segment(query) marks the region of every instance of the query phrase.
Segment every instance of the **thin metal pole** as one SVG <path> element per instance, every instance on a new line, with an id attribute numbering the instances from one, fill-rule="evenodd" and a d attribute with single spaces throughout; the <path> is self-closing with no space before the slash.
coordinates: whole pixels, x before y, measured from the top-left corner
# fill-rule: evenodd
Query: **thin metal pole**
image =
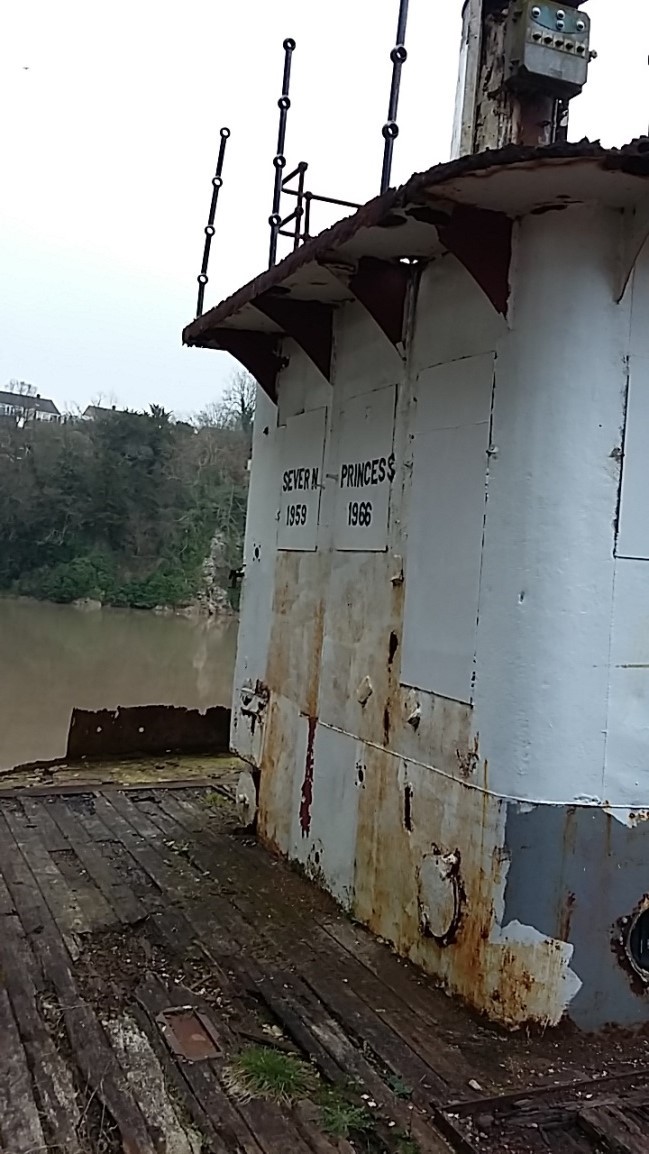
<path id="1" fill-rule="evenodd" d="M 230 135 L 230 128 L 222 127 L 220 131 L 220 143 L 216 169 L 212 182 L 212 194 L 208 219 L 208 223 L 204 230 L 205 238 L 201 271 L 198 277 L 197 317 L 201 316 L 203 312 L 205 291 L 208 281 L 208 269 L 212 239 L 215 233 L 214 222 L 219 195 L 223 182 L 222 172 L 227 141 Z"/>
<path id="2" fill-rule="evenodd" d="M 405 40 L 408 11 L 408 0 L 400 0 L 396 43 L 390 54 L 393 67 L 387 120 L 382 129 L 382 133 L 384 140 L 384 150 L 380 189 L 381 194 L 389 188 L 390 183 L 394 143 L 399 133 L 397 119 L 401 73 L 402 67 L 407 58 L 407 52 L 405 46 Z"/>
<path id="3" fill-rule="evenodd" d="M 292 54 L 296 46 L 296 42 L 292 38 L 288 38 L 283 41 L 284 54 L 284 65 L 282 87 L 282 93 L 278 101 L 278 106 L 280 111 L 276 154 L 273 161 L 275 171 L 272 210 L 269 220 L 270 232 L 269 267 L 273 266 L 276 262 L 277 256 L 277 240 L 281 223 L 280 208 L 282 185 L 282 172 L 286 165 L 286 159 L 284 154 L 288 111 L 291 103 L 289 94 L 291 65 Z"/>

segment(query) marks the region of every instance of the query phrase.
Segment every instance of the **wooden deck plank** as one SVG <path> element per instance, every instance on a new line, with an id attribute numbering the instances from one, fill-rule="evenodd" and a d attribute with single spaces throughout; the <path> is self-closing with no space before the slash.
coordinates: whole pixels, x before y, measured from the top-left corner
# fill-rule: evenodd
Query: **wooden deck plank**
<path id="1" fill-rule="evenodd" d="M 79 837 L 83 837 L 93 845 L 102 843 L 115 841 L 115 833 L 105 825 L 97 814 L 95 804 L 96 799 L 94 794 L 86 792 L 78 795 L 57 795 L 43 799 L 43 804 L 49 809 L 54 806 L 63 808 L 74 820 L 79 832 Z"/>
<path id="2" fill-rule="evenodd" d="M 80 906 L 65 879 L 40 840 L 37 830 L 26 828 L 15 820 L 15 815 L 7 807 L 3 807 L 2 816 L 7 827 L 13 836 L 14 843 L 27 864 L 72 956 L 78 956 L 78 935 L 89 932 L 91 928 L 81 910 Z"/>
<path id="3" fill-rule="evenodd" d="M 275 982 L 266 975 L 267 957 L 257 966 L 255 959 L 266 951 L 260 944 L 259 927 L 242 916 L 237 904 L 212 895 L 205 912 L 188 909 L 185 914 L 193 923 L 212 954 L 220 955 L 224 964 L 231 972 L 243 973 L 243 983 L 265 1000 L 268 1006 L 305 1053 L 314 1059 L 326 1077 L 333 1081 L 346 1081 L 349 1075 L 362 1078 L 382 1102 L 389 1101 L 392 1114 L 403 1127 L 412 1127 L 423 1154 L 437 1154 L 448 1147 L 432 1130 L 430 1120 L 426 1118 L 429 1094 L 428 1087 L 421 1084 L 422 1073 L 429 1082 L 431 1074 L 423 1064 L 416 1067 L 420 1081 L 415 1089 L 420 1109 L 415 1113 L 391 1091 L 342 1031 L 338 1021 L 332 1018 L 326 1006 L 301 981 L 302 999 L 296 999 L 294 989 L 296 979 L 289 971 L 287 958 L 279 959 L 285 970 L 275 975 Z M 312 1023 L 318 1023 L 320 1032 L 332 1046 L 332 1039 L 338 1039 L 334 1056 L 321 1042 Z M 178 830 L 167 824 L 165 833 L 178 835 Z M 307 1026 L 308 1016 L 305 1003 L 311 1004 L 311 1023 Z M 214 921 L 218 909 L 222 923 L 217 926 Z M 336 1060 L 342 1058 L 344 1063 L 339 1067 Z M 224 939 L 226 954 L 222 955 Z"/>
<path id="4" fill-rule="evenodd" d="M 246 1123 L 224 1092 L 206 1063 L 185 1063 L 182 1067 L 182 1072 L 194 1095 L 205 1112 L 222 1143 L 222 1150 L 227 1151 L 239 1148 L 246 1154 L 265 1154 Z M 173 1003 L 169 993 L 156 976 L 150 973 L 145 975 L 136 992 L 137 1000 L 154 1023 L 158 1014 Z"/>
<path id="5" fill-rule="evenodd" d="M 62 1012 L 69 1041 L 80 1069 L 87 1084 L 102 1102 L 119 1129 L 125 1151 L 136 1151 L 140 1154 L 155 1154 L 155 1149 L 142 1114 L 100 1024 L 91 1008 L 80 995 L 73 978 L 64 946 L 54 927 L 46 927 L 38 937 L 34 948 L 40 953 L 43 970 L 54 986 Z"/>
<path id="6" fill-rule="evenodd" d="M 170 851 L 164 846 L 162 837 L 154 844 L 135 831 L 134 827 L 111 805 L 108 797 L 102 794 L 96 798 L 97 811 L 103 821 L 111 828 L 128 851 L 154 882 L 162 892 L 167 894 L 169 899 L 182 901 L 193 898 L 200 892 L 199 888 L 204 879 L 196 870 L 187 863 L 172 859 Z"/>
<path id="7" fill-rule="evenodd" d="M 613 1154 L 646 1154 L 649 1147 L 649 1141 L 646 1128 L 640 1126 L 620 1109 L 614 1106 L 602 1106 L 591 1109 L 583 1109 L 578 1116 L 578 1122 L 581 1129 Z"/>
<path id="8" fill-rule="evenodd" d="M 105 846 L 93 844 L 89 841 L 75 814 L 61 800 L 47 803 L 51 816 L 66 839 L 66 843 L 72 848 L 84 868 L 88 873 L 112 910 L 115 919 L 127 924 L 135 922 L 144 917 L 147 911 L 128 885 L 124 883 L 120 875 L 108 858 Z"/>
<path id="9" fill-rule="evenodd" d="M 442 1101 L 448 1099 L 448 1085 L 434 1067 L 429 1034 L 424 1036 L 414 1014 L 364 967 L 349 955 L 341 957 L 342 950 L 312 920 L 301 917 L 298 904 L 284 898 L 281 887 L 272 884 L 274 878 L 236 868 L 241 864 L 241 852 L 233 839 L 224 840 L 219 854 L 228 861 L 228 872 L 237 871 L 235 892 L 231 900 L 247 919 L 265 935 L 263 912 L 271 910 L 278 915 L 273 921 L 272 938 L 281 945 L 284 937 L 285 956 L 299 961 L 305 979 L 336 1016 L 372 1046 L 380 1059 L 413 1086 L 423 1100 L 433 1096 Z M 213 862 L 210 843 L 207 858 L 201 848 L 205 843 L 204 837 L 197 833 L 191 852 L 205 869 Z M 167 815 L 155 819 L 171 838 L 180 836 L 182 827 Z M 255 890 L 251 886 L 251 877 L 255 878 Z"/>
<path id="10" fill-rule="evenodd" d="M 38 829 L 39 836 L 43 844 L 48 851 L 61 851 L 66 849 L 66 843 L 65 839 L 51 817 L 46 807 L 34 799 L 27 797 L 19 799 L 29 825 Z"/>
<path id="11" fill-rule="evenodd" d="M 81 998 L 72 974 L 70 958 L 63 936 L 42 894 L 40 905 L 38 898 L 39 889 L 26 864 L 12 863 L 12 853 L 16 855 L 15 843 L 12 851 L 9 826 L 4 822 L 7 838 L 0 837 L 0 865 L 13 898 L 23 930 L 40 965 L 41 971 L 56 992 L 71 1047 L 85 1081 L 112 1116 L 122 1135 L 125 1151 L 137 1150 L 139 1154 L 155 1154 L 143 1117 L 130 1092 L 127 1082 L 107 1041 L 100 1024 L 88 1004 Z M 35 910 L 39 914 L 38 925 L 34 916 Z"/>
<path id="12" fill-rule="evenodd" d="M 119 920 L 114 910 L 103 894 L 100 887 L 96 885 L 92 876 L 83 864 L 73 847 L 69 846 L 65 850 L 50 851 L 50 857 L 65 880 L 78 905 L 85 923 L 91 931 L 100 930 L 115 924 Z"/>
<path id="13" fill-rule="evenodd" d="M 47 1147 L 33 1093 L 32 1083 L 25 1055 L 6 990 L 0 987 L 0 1134 L 7 1154 L 25 1154 L 29 1151 L 41 1151 Z"/>
<path id="14" fill-rule="evenodd" d="M 70 1069 L 59 1053 L 38 1009 L 37 997 L 41 987 L 40 974 L 26 940 L 17 915 L 10 915 L 0 919 L 0 964 L 4 985 L 9 997 L 15 1020 L 36 1089 L 41 1111 L 46 1116 L 48 1133 L 52 1141 L 70 1154 L 79 1150 L 78 1127 L 81 1117 L 76 1100 L 74 1082 Z"/>

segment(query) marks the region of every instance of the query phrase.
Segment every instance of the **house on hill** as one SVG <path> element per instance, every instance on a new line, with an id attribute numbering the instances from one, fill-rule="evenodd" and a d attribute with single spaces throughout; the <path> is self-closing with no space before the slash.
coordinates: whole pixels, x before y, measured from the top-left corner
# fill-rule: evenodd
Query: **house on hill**
<path id="1" fill-rule="evenodd" d="M 61 414 L 54 402 L 47 398 L 42 398 L 39 394 L 33 395 L 19 393 L 6 390 L 0 390 L 0 417 L 8 417 L 23 422 L 28 420 L 51 421 L 57 422 L 61 421 Z"/>

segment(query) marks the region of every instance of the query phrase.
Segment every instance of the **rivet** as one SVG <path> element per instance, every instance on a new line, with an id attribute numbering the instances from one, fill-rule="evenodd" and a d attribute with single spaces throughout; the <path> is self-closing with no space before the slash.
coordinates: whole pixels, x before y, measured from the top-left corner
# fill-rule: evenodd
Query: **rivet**
<path id="1" fill-rule="evenodd" d="M 541 15 L 541 11 L 540 7 L 536 6 L 532 8 L 531 14 L 534 19 L 538 19 Z"/>
<path id="2" fill-rule="evenodd" d="M 565 20 L 565 11 L 561 10 L 557 10 L 557 20 Z"/>
<path id="3" fill-rule="evenodd" d="M 578 32 L 584 32 L 586 29 L 586 25 L 585 21 L 582 20 L 578 20 L 576 26 Z"/>
<path id="4" fill-rule="evenodd" d="M 555 41 L 555 47 L 559 48 L 563 48 L 565 43 L 563 39 L 559 38 L 558 37 Z"/>
<path id="5" fill-rule="evenodd" d="M 565 30 L 565 21 L 563 20 L 557 20 L 557 28 L 560 32 Z"/>
<path id="6" fill-rule="evenodd" d="M 547 34 L 544 38 L 544 43 L 549 46 L 553 45 L 553 37 Z"/>
<path id="7" fill-rule="evenodd" d="M 537 41 L 541 41 L 543 35 L 539 32 L 534 32 L 533 35 L 533 40 L 539 42 Z"/>

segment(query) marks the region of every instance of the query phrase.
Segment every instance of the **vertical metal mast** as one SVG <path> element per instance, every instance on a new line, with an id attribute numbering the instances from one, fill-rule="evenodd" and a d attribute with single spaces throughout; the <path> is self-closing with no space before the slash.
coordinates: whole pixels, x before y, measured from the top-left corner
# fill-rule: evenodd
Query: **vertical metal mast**
<path id="1" fill-rule="evenodd" d="M 292 54 L 296 46 L 295 40 L 291 38 L 286 38 L 283 43 L 285 55 L 281 96 L 278 101 L 278 106 L 280 111 L 276 154 L 273 161 L 275 171 L 272 210 L 269 220 L 270 232 L 269 268 L 276 264 L 278 235 L 282 222 L 280 212 L 282 185 L 282 172 L 286 165 L 285 148 L 287 117 L 291 102 L 289 92 Z"/>
<path id="2" fill-rule="evenodd" d="M 407 58 L 407 51 L 405 47 L 405 41 L 408 11 L 408 0 L 400 0 L 396 42 L 390 54 L 393 67 L 387 120 L 382 129 L 382 133 L 384 140 L 384 150 L 380 189 L 381 193 L 385 192 L 390 186 L 391 173 L 394 143 L 399 133 L 397 119 L 401 73 L 402 67 Z"/>
<path id="3" fill-rule="evenodd" d="M 207 226 L 204 228 L 205 238 L 201 271 L 198 277 L 197 317 L 201 316 L 203 311 L 205 289 L 208 282 L 208 269 L 212 239 L 215 233 L 214 222 L 219 195 L 223 182 L 222 172 L 227 141 L 230 136 L 230 129 L 224 126 L 220 131 L 220 143 L 216 169 L 212 182 L 212 194 Z"/>

